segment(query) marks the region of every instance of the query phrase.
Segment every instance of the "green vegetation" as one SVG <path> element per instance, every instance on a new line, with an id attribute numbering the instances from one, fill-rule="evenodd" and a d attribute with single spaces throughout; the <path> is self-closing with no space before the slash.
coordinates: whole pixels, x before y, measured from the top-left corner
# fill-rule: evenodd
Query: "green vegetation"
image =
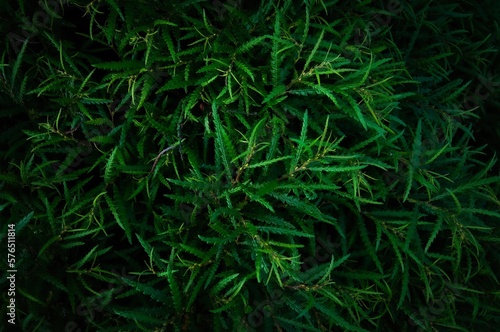
<path id="1" fill-rule="evenodd" d="M 19 0 L 5 5 L 0 13 L 1 42 L 0 87 L 0 204 L 2 238 L 6 238 L 9 224 L 16 224 L 16 324 L 24 331 L 475 331 L 500 324 L 500 226 L 500 176 L 495 154 L 500 142 L 498 49 L 500 8 L 494 0 L 481 7 L 464 1 L 262 1 L 260 5 L 239 1 L 50 0 L 43 1 Z M 7 278 L 7 259 L 1 259 L 0 267 Z M 8 308 L 0 310 L 7 326 Z M 2 290 L 10 288 L 3 277 Z"/>

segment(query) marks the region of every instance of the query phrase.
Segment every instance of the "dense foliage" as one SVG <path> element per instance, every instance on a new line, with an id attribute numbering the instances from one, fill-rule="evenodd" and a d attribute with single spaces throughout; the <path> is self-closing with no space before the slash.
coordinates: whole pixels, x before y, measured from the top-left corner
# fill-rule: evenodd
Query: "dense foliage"
<path id="1" fill-rule="evenodd" d="M 412 1 L 263 1 L 259 3 L 240 1 L 49 0 L 43 1 L 20 0 L 7 3 L 0 14 L 2 60 L 0 64 L 1 145 L 0 204 L 3 237 L 7 235 L 7 224 L 16 224 L 17 324 L 25 331 L 195 331 L 202 328 L 217 331 L 472 331 L 500 324 L 499 175 L 494 152 L 500 140 L 498 92 L 499 7 L 493 0 L 480 9 L 473 2 L 416 0 Z M 9 270 L 2 259 L 2 271 Z"/>

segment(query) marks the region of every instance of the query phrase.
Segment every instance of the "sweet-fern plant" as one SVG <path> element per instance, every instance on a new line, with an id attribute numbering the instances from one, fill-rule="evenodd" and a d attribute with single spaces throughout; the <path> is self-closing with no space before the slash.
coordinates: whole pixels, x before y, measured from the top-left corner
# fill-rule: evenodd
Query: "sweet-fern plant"
<path id="1" fill-rule="evenodd" d="M 190 331 L 208 327 L 215 331 L 328 331 L 473 330 L 499 323 L 498 252 L 500 207 L 497 176 L 491 172 L 496 160 L 474 144 L 474 127 L 467 122 L 477 114 L 460 107 L 469 83 L 449 75 L 461 56 L 442 52 L 438 44 L 419 49 L 420 34 L 412 32 L 411 20 L 403 21 L 375 2 L 303 1 L 262 1 L 259 5 L 227 4 L 222 16 L 219 7 L 206 1 L 70 1 L 60 4 L 59 11 L 46 11 L 48 23 L 14 49 L 5 38 L 0 72 L 3 121 L 17 121 L 17 126 L 3 125 L 1 190 L 2 232 L 6 233 L 6 224 L 17 224 L 18 269 L 17 321 L 25 330 Z M 425 13 L 434 3 L 422 1 L 427 8 L 418 13 L 419 4 L 402 4 L 403 13 L 414 18 L 418 33 L 437 23 L 454 28 Z M 358 39 L 373 12 L 387 13 L 396 23 L 369 39 Z M 9 8 L 12 15 L 28 15 L 26 1 Z M 482 52 L 480 43 L 471 46 L 471 52 Z"/>

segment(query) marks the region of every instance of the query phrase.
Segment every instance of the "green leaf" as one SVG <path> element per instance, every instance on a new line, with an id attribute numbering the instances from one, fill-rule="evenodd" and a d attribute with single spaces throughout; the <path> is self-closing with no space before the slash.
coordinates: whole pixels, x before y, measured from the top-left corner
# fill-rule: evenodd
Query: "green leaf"
<path id="1" fill-rule="evenodd" d="M 159 268 L 161 271 L 166 270 L 166 266 L 165 265 L 160 259 L 154 250 L 154 248 L 138 234 L 136 232 L 135 234 L 141 245 L 144 249 L 147 254 L 148 254 L 150 261 L 154 262 Z"/>
<path id="2" fill-rule="evenodd" d="M 265 104 L 273 100 L 277 97 L 281 96 L 286 93 L 287 89 L 288 88 L 284 85 L 278 85 L 266 96 L 262 102 L 262 104 Z"/>
<path id="3" fill-rule="evenodd" d="M 375 264 L 380 273 L 383 273 L 383 268 L 381 263 L 376 253 L 376 249 L 374 248 L 370 239 L 369 236 L 368 230 L 366 226 L 364 221 L 360 218 L 356 218 L 359 232 L 360 232 L 360 237 L 362 242 L 365 247 L 368 254 Z"/>
<path id="4" fill-rule="evenodd" d="M 169 21 L 160 19 L 161 20 L 155 20 L 154 24 L 155 26 L 160 25 L 164 25 L 175 26 L 173 27 L 178 26 L 177 24 Z"/>
<path id="5" fill-rule="evenodd" d="M 30 221 L 32 218 L 34 214 L 34 211 L 31 211 L 31 212 L 22 218 L 16 225 L 16 234 L 19 234 L 26 226 Z"/>
<path id="6" fill-rule="evenodd" d="M 210 293 L 215 296 L 219 295 L 218 293 L 230 282 L 234 279 L 239 276 L 239 273 L 235 273 L 228 276 L 221 280 L 211 289 Z"/>
<path id="7" fill-rule="evenodd" d="M 280 161 L 292 158 L 291 156 L 283 156 L 285 157 L 280 157 L 265 161 L 249 165 L 247 168 L 256 168 L 266 166 L 277 162 Z"/>
<path id="8" fill-rule="evenodd" d="M 109 157 L 105 167 L 104 179 L 106 183 L 110 183 L 112 179 L 114 166 L 115 162 L 116 155 L 119 147 L 115 147 L 112 151 Z"/>
<path id="9" fill-rule="evenodd" d="M 238 48 L 235 52 L 235 54 L 239 54 L 248 52 L 249 51 L 256 46 L 263 42 L 265 39 L 272 38 L 272 37 L 268 35 L 264 35 L 255 38 L 245 43 Z"/>
<path id="10" fill-rule="evenodd" d="M 305 142 L 307 138 L 308 116 L 308 111 L 306 110 L 304 114 L 302 127 L 300 137 L 298 144 L 297 150 L 295 154 L 295 157 L 290 164 L 289 169 L 289 174 L 293 174 L 297 170 L 297 166 L 302 155 L 302 152 L 303 148 L 306 144 Z"/>
<path id="11" fill-rule="evenodd" d="M 135 60 L 125 60 L 121 61 L 109 62 L 101 63 L 97 63 L 93 64 L 94 67 L 99 69 L 103 69 L 115 71 L 138 71 L 143 68 L 143 64 L 141 61 Z"/>
<path id="12" fill-rule="evenodd" d="M 367 167 L 367 165 L 360 165 L 358 166 L 334 166 L 314 167 L 307 167 L 305 168 L 311 171 L 332 173 L 345 172 L 358 171 Z"/>
<path id="13" fill-rule="evenodd" d="M 320 36 L 319 36 L 315 45 L 312 51 L 304 64 L 303 73 L 305 73 L 309 66 L 309 65 L 314 57 L 315 53 L 316 53 L 323 38 L 325 30 L 322 30 Z"/>
<path id="14" fill-rule="evenodd" d="M 235 59 L 235 63 L 238 68 L 239 68 L 250 77 L 253 82 L 255 82 L 255 77 L 252 71 L 253 70 L 255 70 L 252 68 L 247 64 L 243 62 L 236 60 Z"/>
<path id="15" fill-rule="evenodd" d="M 128 320 L 142 322 L 148 324 L 154 324 L 161 325 L 164 323 L 163 319 L 158 318 L 152 316 L 150 312 L 148 312 L 147 308 L 144 309 L 138 308 L 134 310 L 129 310 L 113 308 L 113 312 L 117 315 L 125 318 Z"/>
<path id="16" fill-rule="evenodd" d="M 116 0 L 105 0 L 110 6 L 111 7 L 119 14 L 121 19 L 124 21 L 125 21 L 125 19 L 118 5 L 115 1 Z"/>
<path id="17" fill-rule="evenodd" d="M 232 168 L 230 164 L 230 155 L 229 151 L 235 149 L 231 147 L 230 141 L 222 125 L 219 115 L 218 111 L 218 107 L 214 99 L 212 106 L 213 119 L 215 126 L 216 140 L 215 138 L 216 152 L 216 158 L 221 159 L 226 173 L 227 179 L 230 181 L 232 177 Z M 235 157 L 233 154 L 233 158 Z"/>
<path id="18" fill-rule="evenodd" d="M 312 238 L 315 236 L 312 234 L 310 234 L 303 232 L 291 229 L 275 227 L 271 226 L 259 226 L 258 229 L 261 232 L 278 234 L 285 235 L 295 236 Z"/>
<path id="19" fill-rule="evenodd" d="M 114 194 L 115 200 L 114 200 L 107 194 L 104 195 L 106 201 L 116 221 L 120 227 L 124 230 L 128 240 L 131 245 L 132 243 L 132 238 L 131 227 L 129 221 L 128 215 L 125 209 L 124 203 L 121 202 L 122 198 L 120 197 L 121 193 L 119 193 L 115 185 L 114 189 L 115 195 Z"/>
<path id="20" fill-rule="evenodd" d="M 14 87 L 15 79 L 16 81 L 17 74 L 21 65 L 25 51 L 29 41 L 28 37 L 24 42 L 14 64 L 12 71 L 11 80 L 11 87 Z"/>
<path id="21" fill-rule="evenodd" d="M 166 275 L 169 285 L 173 299 L 173 301 L 174 307 L 177 312 L 181 312 L 182 308 L 182 296 L 179 285 L 174 275 L 175 270 L 173 270 L 175 250 L 176 249 L 172 248 L 168 265 L 166 273 Z"/>
<path id="22" fill-rule="evenodd" d="M 85 263 L 89 261 L 89 260 L 95 252 L 99 246 L 100 245 L 96 245 L 80 260 L 74 264 L 72 265 L 73 269 L 77 270 L 81 268 Z"/>
<path id="23" fill-rule="evenodd" d="M 401 288 L 401 292 L 400 299 L 398 303 L 398 308 L 401 308 L 405 301 L 408 296 L 408 301 L 411 301 L 409 291 L 409 269 L 407 265 L 407 261 L 405 261 L 406 268 L 403 268 L 402 284 Z"/>
<path id="24" fill-rule="evenodd" d="M 167 29 L 164 29 L 162 32 L 162 36 L 165 43 L 166 44 L 173 61 L 176 62 L 178 61 L 178 54 L 176 53 L 173 41 Z"/>

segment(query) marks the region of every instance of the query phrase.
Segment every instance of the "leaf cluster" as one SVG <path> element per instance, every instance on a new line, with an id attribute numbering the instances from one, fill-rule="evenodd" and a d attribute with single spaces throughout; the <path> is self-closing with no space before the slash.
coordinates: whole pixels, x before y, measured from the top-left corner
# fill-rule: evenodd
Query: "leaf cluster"
<path id="1" fill-rule="evenodd" d="M 454 1 L 401 3 L 400 18 L 378 2 L 301 1 L 262 1 L 258 5 L 232 2 L 221 7 L 202 1 L 69 1 L 34 38 L 24 40 L 17 51 L 6 46 L 0 65 L 2 119 L 8 121 L 1 136 L 0 211 L 3 215 L 2 234 L 7 233 L 7 224 L 17 224 L 18 314 L 23 329 L 32 331 L 61 330 L 77 327 L 83 330 L 188 331 L 210 326 L 213 331 L 368 331 L 453 329 L 467 331 L 498 323 L 499 219 L 499 175 L 494 175 L 496 158 L 474 142 L 474 125 L 468 121 L 480 113 L 461 107 L 471 82 L 451 70 L 483 72 L 481 57 L 488 57 L 492 49 L 470 38 L 459 25 L 475 25 Z M 394 23 L 367 38 L 359 39 L 374 13 L 389 14 Z M 22 17 L 25 0 L 9 12 Z M 437 32 L 447 43 L 430 42 Z M 474 58 L 442 48 L 458 48 Z M 436 302 L 442 310 L 427 314 Z"/>

